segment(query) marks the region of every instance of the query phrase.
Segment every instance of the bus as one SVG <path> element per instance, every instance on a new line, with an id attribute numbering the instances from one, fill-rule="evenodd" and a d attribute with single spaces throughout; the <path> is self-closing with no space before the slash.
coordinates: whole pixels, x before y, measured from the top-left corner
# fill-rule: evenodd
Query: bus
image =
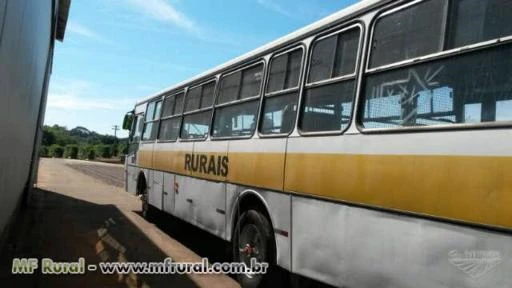
<path id="1" fill-rule="evenodd" d="M 331 285 L 344 287 L 512 287 L 512 253 L 512 0 L 419 0 L 411 1 L 365 0 L 215 68 L 141 100 L 125 117 L 124 128 L 130 129 L 130 151 L 126 159 L 126 190 L 141 196 L 144 216 L 160 209 L 232 243 L 232 261 L 247 263 L 253 257 L 272 266 L 267 275 L 244 274 L 237 277 L 243 287 L 256 287 L 268 284 L 276 267 Z"/>

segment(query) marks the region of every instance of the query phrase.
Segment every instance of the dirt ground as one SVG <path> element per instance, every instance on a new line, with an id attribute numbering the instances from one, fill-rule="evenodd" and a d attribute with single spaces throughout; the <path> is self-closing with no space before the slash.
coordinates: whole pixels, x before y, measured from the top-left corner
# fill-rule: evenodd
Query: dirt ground
<path id="1" fill-rule="evenodd" d="M 167 218 L 160 219 L 158 226 L 147 221 L 140 216 L 140 200 L 122 190 L 123 167 L 119 165 L 58 159 L 41 159 L 37 187 L 32 193 L 30 204 L 22 212 L 15 225 L 8 247 L 3 251 L 0 263 L 0 282 L 13 287 L 239 287 L 232 279 L 223 275 L 106 275 L 96 271 L 77 276 L 65 275 L 43 275 L 38 271 L 32 275 L 11 275 L 12 257 L 51 258 L 56 261 L 77 261 L 79 257 L 84 257 L 86 264 L 96 264 L 101 261 L 140 261 L 157 262 L 169 257 L 178 262 L 200 262 L 201 258 L 174 238 L 184 237 L 183 233 L 194 235 L 195 231 L 182 231 L 179 224 L 174 224 Z M 218 241 L 205 235 L 195 241 L 189 241 L 187 245 L 195 246 L 194 250 L 202 253 L 203 249 L 211 245 L 219 247 Z"/>
<path id="2" fill-rule="evenodd" d="M 125 177 L 123 165 L 110 164 L 97 162 L 79 161 L 71 161 L 67 160 L 66 165 L 72 168 L 102 181 L 110 185 L 122 188 L 124 188 L 124 177 Z"/>

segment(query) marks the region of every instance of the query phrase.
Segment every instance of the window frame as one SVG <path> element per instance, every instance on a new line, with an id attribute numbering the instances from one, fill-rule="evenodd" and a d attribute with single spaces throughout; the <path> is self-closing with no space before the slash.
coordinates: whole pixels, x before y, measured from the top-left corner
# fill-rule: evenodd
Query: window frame
<path id="1" fill-rule="evenodd" d="M 363 134 L 384 134 L 424 132 L 457 131 L 485 129 L 508 128 L 512 127 L 512 120 L 506 121 L 501 121 L 474 123 L 466 123 L 439 125 L 399 127 L 381 128 L 365 128 L 363 123 L 364 117 L 364 107 L 366 98 L 363 94 L 367 77 L 379 73 L 396 70 L 435 61 L 459 56 L 506 45 L 512 45 L 512 35 L 492 39 L 484 41 L 445 50 L 447 38 L 446 34 L 453 0 L 448 0 L 444 8 L 446 13 L 444 19 L 442 35 L 443 39 L 443 49 L 442 51 L 371 68 L 370 67 L 370 60 L 372 51 L 371 47 L 374 37 L 376 24 L 379 19 L 412 6 L 430 0 L 417 0 L 394 7 L 383 7 L 373 18 L 370 22 L 369 37 L 367 37 L 365 56 L 364 70 L 361 74 L 361 88 L 358 94 L 358 99 L 355 123 L 356 129 Z"/>
<path id="2" fill-rule="evenodd" d="M 308 50 L 304 73 L 304 79 L 301 92 L 299 98 L 299 103 L 297 116 L 295 125 L 300 136 L 343 135 L 352 125 L 356 104 L 359 99 L 359 93 L 358 89 L 359 79 L 363 76 L 359 71 L 363 61 L 363 52 L 365 33 L 366 32 L 364 23 L 359 20 L 355 21 L 346 23 L 342 26 L 339 26 L 327 31 L 322 34 L 317 34 L 311 41 Z M 321 131 L 307 132 L 302 130 L 299 124 L 303 116 L 303 109 L 306 89 L 309 89 L 347 81 L 348 80 L 355 80 L 354 93 L 352 96 L 351 112 L 350 113 L 349 121 L 344 129 L 332 131 Z M 356 54 L 356 61 L 353 73 L 310 83 L 307 82 L 311 68 L 311 61 L 314 48 L 317 42 L 334 35 L 343 33 L 355 28 L 359 29 L 359 35 L 358 48 Z"/>
<path id="3" fill-rule="evenodd" d="M 166 94 L 162 96 L 162 103 L 161 116 L 164 110 L 163 108 L 164 106 L 163 105 L 166 99 L 170 97 L 175 97 L 180 94 L 182 93 L 184 94 L 184 98 L 182 104 L 182 108 L 181 113 L 164 117 L 160 117 L 158 126 L 157 137 L 156 139 L 157 143 L 171 143 L 176 142 L 179 140 L 179 136 L 181 132 L 181 127 L 183 119 L 183 113 L 185 106 L 186 96 L 186 92 L 187 92 L 185 88 L 180 89 L 182 90 L 173 91 L 170 93 Z M 161 123 L 162 121 L 174 118 L 178 118 L 179 116 L 180 118 L 179 124 L 180 128 L 178 132 L 178 137 L 174 140 L 160 139 L 160 135 Z"/>
<path id="4" fill-rule="evenodd" d="M 265 78 L 265 84 L 263 88 L 262 98 L 260 104 L 258 119 L 257 131 L 259 138 L 278 138 L 287 137 L 292 134 L 295 129 L 297 125 L 297 116 L 299 113 L 301 96 L 303 87 L 303 81 L 306 69 L 307 47 L 303 42 L 299 42 L 291 45 L 284 49 L 276 51 L 270 54 L 269 61 Z M 294 118 L 294 122 L 293 129 L 287 133 L 265 134 L 260 132 L 261 124 L 261 120 L 263 116 L 264 110 L 264 102 L 265 98 L 269 98 L 282 96 L 293 92 L 298 92 L 297 107 L 297 112 Z M 274 58 L 293 52 L 300 49 L 302 50 L 302 52 L 298 82 L 297 87 L 288 88 L 281 90 L 267 93 L 266 90 L 267 90 L 270 77 L 270 69 Z"/>
<path id="5" fill-rule="evenodd" d="M 216 98 L 219 87 L 220 79 L 216 77 L 203 81 L 196 85 L 188 87 L 185 96 L 184 103 L 184 107 L 180 123 L 180 127 L 178 135 L 178 139 L 182 142 L 193 142 L 206 141 L 210 135 L 212 129 L 214 112 Z M 184 117 L 190 115 L 195 114 L 199 114 L 207 111 L 211 110 L 210 120 L 209 125 L 208 132 L 205 137 L 199 138 L 182 138 L 181 135 L 183 129 L 184 123 Z M 188 99 L 187 95 L 189 90 L 197 87 L 201 87 L 201 91 L 199 103 L 199 109 L 191 110 L 192 111 L 185 112 L 186 103 Z M 201 108 L 202 100 L 202 93 L 203 89 L 202 86 L 212 83 L 214 83 L 214 89 L 213 94 L 212 105 L 208 107 Z"/>
<path id="6" fill-rule="evenodd" d="M 246 64 L 242 64 L 236 68 L 227 72 L 221 72 L 217 82 L 216 88 L 216 92 L 213 103 L 213 110 L 208 137 L 213 141 L 217 141 L 235 139 L 249 139 L 253 137 L 258 129 L 259 119 L 261 107 L 261 98 L 263 94 L 266 83 L 266 76 L 268 67 L 267 62 L 263 56 L 257 59 Z M 218 108 L 222 108 L 239 104 L 252 101 L 257 101 L 258 105 L 256 116 L 256 124 L 255 128 L 250 135 L 244 136 L 239 136 L 217 137 L 213 135 L 213 127 L 215 123 L 215 118 Z M 220 86 L 223 79 L 225 77 L 244 70 L 252 68 L 262 63 L 262 70 L 263 76 L 260 85 L 260 90 L 259 95 L 247 98 L 239 99 L 219 104 L 217 104 L 218 98 L 220 95 Z M 240 77 L 240 84 L 237 97 L 241 96 L 240 95 L 241 87 L 243 77 Z"/>
<path id="7" fill-rule="evenodd" d="M 153 143 L 158 140 L 159 133 L 160 127 L 160 122 L 163 109 L 163 106 L 164 96 L 160 96 L 152 99 L 147 102 L 147 103 L 145 111 L 143 114 L 144 119 L 143 117 L 144 122 L 140 137 L 141 137 L 139 143 Z M 148 110 L 148 108 L 151 103 L 155 103 L 155 108 L 154 106 L 155 111 L 157 106 L 156 103 L 161 102 L 160 114 L 156 120 L 154 120 L 146 121 L 146 117 Z M 156 136 L 154 139 L 150 139 L 144 140 L 144 135 L 147 123 L 156 123 L 157 121 L 157 127 Z M 155 117 L 155 115 L 152 116 Z"/>

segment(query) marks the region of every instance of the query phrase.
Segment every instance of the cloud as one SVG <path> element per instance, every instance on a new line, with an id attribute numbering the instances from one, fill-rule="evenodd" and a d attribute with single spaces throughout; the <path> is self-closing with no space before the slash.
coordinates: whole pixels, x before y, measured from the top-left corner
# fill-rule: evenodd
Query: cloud
<path id="1" fill-rule="evenodd" d="M 114 43 L 110 40 L 104 37 L 85 26 L 75 22 L 69 22 L 66 28 L 68 33 L 77 35 L 85 37 L 95 41 L 100 42 L 107 44 L 112 44 Z"/>
<path id="2" fill-rule="evenodd" d="M 186 30 L 190 32 L 198 32 L 198 28 L 194 22 L 167 2 L 163 0 L 127 0 L 129 4 L 133 7 L 140 10 L 150 17 L 156 20 L 170 23 L 176 26 Z"/>
<path id="3" fill-rule="evenodd" d="M 327 16 L 331 13 L 323 7 L 322 2 L 318 0 L 310 0 L 306 1 L 302 0 L 255 0 L 258 4 L 265 8 L 273 11 L 294 20 L 303 21 L 314 21 L 323 18 Z M 355 3 L 361 0 L 346 0 L 344 1 L 339 1 L 340 3 L 339 10 L 345 7 L 349 4 Z"/>
<path id="4" fill-rule="evenodd" d="M 116 108 L 112 103 L 108 103 L 103 100 L 96 100 L 86 99 L 70 94 L 50 94 L 48 98 L 48 108 L 55 108 L 69 110 L 94 110 L 98 109 L 105 110 L 111 110 Z"/>
<path id="5" fill-rule="evenodd" d="M 295 18 L 293 14 L 283 8 L 283 7 L 276 3 L 272 0 L 257 0 L 257 3 L 265 7 L 266 8 L 283 15 L 291 18 Z"/>
<path id="6" fill-rule="evenodd" d="M 116 99 L 94 98 L 89 97 L 85 96 L 80 96 L 72 94 L 68 94 L 50 93 L 48 97 L 48 102 L 47 107 L 50 108 L 68 110 L 122 110 L 126 110 L 132 107 L 135 103 L 137 99 Z"/>
<path id="7" fill-rule="evenodd" d="M 64 82 L 54 83 L 51 84 L 48 98 L 47 107 L 50 108 L 74 111 L 81 110 L 81 111 L 90 110 L 125 110 L 133 106 L 137 99 L 123 98 L 114 98 L 98 97 L 92 90 L 92 85 L 86 81 L 78 80 L 69 80 Z"/>

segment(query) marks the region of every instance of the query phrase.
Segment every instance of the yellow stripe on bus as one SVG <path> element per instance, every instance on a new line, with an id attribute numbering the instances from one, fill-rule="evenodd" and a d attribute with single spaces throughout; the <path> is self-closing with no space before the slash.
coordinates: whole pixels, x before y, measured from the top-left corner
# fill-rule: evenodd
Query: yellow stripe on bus
<path id="1" fill-rule="evenodd" d="M 180 174 L 186 175 L 190 175 L 190 172 L 184 169 L 185 156 L 186 152 L 180 151 L 154 151 L 153 158 L 153 163 L 151 167 L 156 170 L 167 171 Z"/>
<path id="2" fill-rule="evenodd" d="M 137 154 L 137 156 L 138 166 L 144 168 L 152 168 L 153 164 L 153 158 L 152 160 L 153 152 L 152 150 L 139 150 Z"/>
<path id="3" fill-rule="evenodd" d="M 228 153 L 229 171 L 226 177 L 184 170 L 185 152 L 167 151 L 141 151 L 138 156 L 141 167 L 193 176 L 205 179 L 291 192 L 383 208 L 481 224 L 512 228 L 512 157 L 474 156 L 391 155 L 368 155 L 297 153 L 285 155 L 281 153 Z M 201 153 L 210 156 L 226 155 L 217 153 Z"/>
<path id="4" fill-rule="evenodd" d="M 377 155 L 317 154 L 287 154 L 286 164 L 285 190 L 367 205 L 482 224 L 512 228 L 512 157 L 462 156 Z"/>
<path id="5" fill-rule="evenodd" d="M 227 176 L 227 181 L 244 185 L 260 187 L 274 190 L 283 191 L 285 157 L 285 153 L 228 153 L 229 165 L 229 172 Z"/>

